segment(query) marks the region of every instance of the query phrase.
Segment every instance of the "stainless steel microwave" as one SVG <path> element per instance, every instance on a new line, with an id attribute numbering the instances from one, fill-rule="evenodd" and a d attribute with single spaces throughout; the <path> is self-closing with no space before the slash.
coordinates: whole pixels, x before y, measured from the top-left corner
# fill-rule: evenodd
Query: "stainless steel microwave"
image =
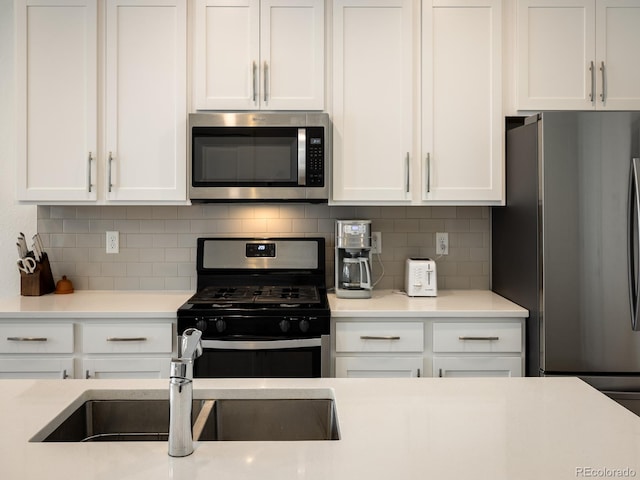
<path id="1" fill-rule="evenodd" d="M 328 170 L 330 163 L 330 121 L 327 113 L 298 113 L 247 112 L 243 113 L 197 113 L 189 115 L 190 140 L 188 150 L 190 200 L 195 202 L 212 201 L 288 201 L 322 203 L 328 200 Z"/>

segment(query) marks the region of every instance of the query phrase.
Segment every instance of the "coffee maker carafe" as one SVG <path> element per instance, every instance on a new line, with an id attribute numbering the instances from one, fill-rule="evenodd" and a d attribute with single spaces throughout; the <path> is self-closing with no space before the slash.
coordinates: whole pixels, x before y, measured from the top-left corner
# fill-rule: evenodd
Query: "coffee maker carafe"
<path id="1" fill-rule="evenodd" d="M 342 298 L 370 298 L 372 294 L 371 263 L 371 220 L 337 220 L 336 224 L 335 283 L 336 296 Z"/>

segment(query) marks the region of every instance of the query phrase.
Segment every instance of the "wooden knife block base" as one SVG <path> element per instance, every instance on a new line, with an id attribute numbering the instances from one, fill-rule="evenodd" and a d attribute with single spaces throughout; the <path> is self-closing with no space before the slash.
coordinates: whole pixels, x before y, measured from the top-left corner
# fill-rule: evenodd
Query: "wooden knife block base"
<path id="1" fill-rule="evenodd" d="M 21 279 L 21 296 L 41 296 L 55 291 L 55 285 L 48 256 L 44 253 L 42 260 L 36 264 L 36 270 L 31 274 L 20 271 Z"/>

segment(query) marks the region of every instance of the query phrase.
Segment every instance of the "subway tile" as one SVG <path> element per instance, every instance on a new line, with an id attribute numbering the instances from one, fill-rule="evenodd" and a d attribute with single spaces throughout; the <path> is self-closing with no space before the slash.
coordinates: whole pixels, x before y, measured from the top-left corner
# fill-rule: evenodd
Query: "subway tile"
<path id="1" fill-rule="evenodd" d="M 489 259 L 489 250 L 485 248 L 471 248 L 469 249 L 470 253 L 469 259 L 473 261 L 488 261 Z"/>
<path id="2" fill-rule="evenodd" d="M 104 238 L 104 234 L 77 234 L 73 236 L 77 239 L 76 240 L 77 247 L 90 247 L 97 248 L 103 246 L 103 240 L 106 247 L 106 239 Z M 122 243 L 123 237 L 121 234 L 120 239 Z"/>
<path id="3" fill-rule="evenodd" d="M 483 262 L 473 262 L 459 262 L 457 272 L 458 276 L 483 276 Z"/>
<path id="4" fill-rule="evenodd" d="M 289 234 L 293 232 L 292 223 L 291 219 L 270 218 L 266 220 L 266 231 L 269 233 L 278 233 Z"/>
<path id="5" fill-rule="evenodd" d="M 130 206 L 126 208 L 126 219 L 134 219 L 141 220 L 148 219 L 152 218 L 152 206 Z"/>
<path id="6" fill-rule="evenodd" d="M 171 233 L 175 232 L 178 233 L 185 232 L 190 232 L 190 227 L 191 225 L 189 220 L 183 219 L 174 219 L 170 220 L 165 220 L 164 232 Z"/>
<path id="7" fill-rule="evenodd" d="M 305 213 L 304 218 L 316 218 L 318 219 L 323 218 L 328 218 L 331 216 L 330 213 L 334 207 L 330 207 L 324 204 L 315 204 L 311 205 L 304 205 Z"/>
<path id="8" fill-rule="evenodd" d="M 126 264 L 126 275 L 131 277 L 152 276 L 153 274 L 153 263 L 149 262 L 132 262 Z"/>
<path id="9" fill-rule="evenodd" d="M 163 262 L 165 263 L 153 263 L 153 276 L 166 277 L 171 276 L 176 278 L 178 270 L 176 263 L 169 263 Z"/>
<path id="10" fill-rule="evenodd" d="M 127 248 L 148 248 L 153 245 L 153 241 L 154 235 L 150 234 L 127 234 L 120 237 L 126 237 Z"/>
<path id="11" fill-rule="evenodd" d="M 356 218 L 366 219 L 370 219 L 372 220 L 381 218 L 380 207 L 376 206 L 357 206 L 355 212 Z"/>
<path id="12" fill-rule="evenodd" d="M 460 206 L 456 208 L 456 214 L 457 218 L 461 218 L 474 219 L 483 218 L 483 212 L 482 207 L 472 206 Z"/>
<path id="13" fill-rule="evenodd" d="M 113 230 L 118 231 L 122 233 L 140 233 L 140 220 L 116 219 L 114 222 Z"/>
<path id="14" fill-rule="evenodd" d="M 431 213 L 431 217 L 435 219 L 437 218 L 446 219 L 452 219 L 457 217 L 457 212 L 456 207 L 450 206 L 436 206 L 432 208 Z"/>
<path id="15" fill-rule="evenodd" d="M 157 234 L 152 236 L 152 246 L 155 248 L 161 247 L 166 248 L 177 248 L 178 242 L 178 235 L 175 233 L 166 233 L 164 234 Z"/>
<path id="16" fill-rule="evenodd" d="M 181 206 L 177 211 L 178 219 L 187 219 L 191 220 L 200 219 L 204 218 L 204 214 L 203 205 L 197 204 L 196 205 L 186 206 Z"/>
<path id="17" fill-rule="evenodd" d="M 260 232 L 266 232 L 266 219 L 261 219 L 247 218 L 242 220 L 242 232 L 258 234 Z"/>
<path id="18" fill-rule="evenodd" d="M 76 268 L 75 274 L 80 276 L 91 277 L 96 276 L 100 276 L 101 272 L 101 263 L 93 262 L 79 262 L 75 264 Z"/>
<path id="19" fill-rule="evenodd" d="M 85 290 L 89 289 L 89 277 L 75 275 L 70 277 L 66 277 L 73 283 L 74 289 L 75 290 Z"/>
<path id="20" fill-rule="evenodd" d="M 114 220 L 89 220 L 89 233 L 103 233 L 107 231 L 114 231 Z"/>
<path id="21" fill-rule="evenodd" d="M 483 233 L 476 233 L 466 232 L 464 233 L 457 233 L 456 236 L 458 241 L 456 246 L 463 247 L 483 247 Z"/>
<path id="22" fill-rule="evenodd" d="M 90 233 L 90 221 L 87 219 L 63 219 L 62 221 L 64 233 Z"/>
<path id="23" fill-rule="evenodd" d="M 190 249 L 186 248 L 165 248 L 165 262 L 185 262 L 189 261 L 190 257 Z"/>
<path id="24" fill-rule="evenodd" d="M 488 219 L 469 219 L 469 227 L 470 231 L 475 232 L 489 232 L 490 228 L 490 224 Z"/>
<path id="25" fill-rule="evenodd" d="M 70 277 L 79 273 L 76 262 L 50 262 L 51 270 L 54 278 L 60 278 L 64 275 Z"/>
<path id="26" fill-rule="evenodd" d="M 372 231 L 390 232 L 394 232 L 395 219 L 373 219 L 371 227 Z"/>
<path id="27" fill-rule="evenodd" d="M 89 261 L 89 248 L 75 248 L 63 248 L 62 251 L 63 252 L 62 259 L 65 262 L 72 263 L 81 262 L 85 262 Z"/>
<path id="28" fill-rule="evenodd" d="M 319 218 L 321 219 L 317 219 L 317 231 L 320 233 L 331 233 L 335 234 L 335 228 L 336 221 L 333 219 L 323 218 Z"/>
<path id="29" fill-rule="evenodd" d="M 121 206 L 104 206 L 102 207 L 97 207 L 101 210 L 101 215 L 95 218 L 111 219 L 114 220 L 121 220 L 127 218 L 127 207 Z"/>
<path id="30" fill-rule="evenodd" d="M 38 220 L 41 219 L 50 219 L 50 213 L 51 207 L 49 206 L 37 206 L 36 209 L 36 217 Z"/>
<path id="31" fill-rule="evenodd" d="M 385 232 L 383 235 L 383 251 L 385 250 L 385 246 L 390 248 L 403 247 L 408 245 L 407 241 L 408 237 L 406 233 L 390 232 Z"/>
<path id="32" fill-rule="evenodd" d="M 470 281 L 468 277 L 462 277 L 457 276 L 453 277 L 446 277 L 446 289 L 470 289 Z"/>
<path id="33" fill-rule="evenodd" d="M 164 288 L 167 290 L 190 290 L 191 286 L 191 279 L 186 277 L 165 277 L 165 284 Z"/>
<path id="34" fill-rule="evenodd" d="M 292 219 L 292 231 L 298 233 L 317 233 L 319 230 L 319 222 L 323 220 L 320 220 L 311 218 L 307 219 L 301 218 L 303 219 Z"/>
<path id="35" fill-rule="evenodd" d="M 38 232 L 45 233 L 64 233 L 63 224 L 63 219 L 37 219 L 37 228 Z"/>
<path id="36" fill-rule="evenodd" d="M 445 231 L 445 221 L 442 219 L 421 219 L 419 223 L 421 232 L 440 232 Z"/>
<path id="37" fill-rule="evenodd" d="M 435 246 L 435 235 L 432 233 L 407 233 L 407 245 L 409 246 L 430 247 Z M 383 253 L 385 249 L 384 234 L 383 235 L 382 243 L 383 247 Z"/>
<path id="38" fill-rule="evenodd" d="M 146 248 L 144 249 L 140 249 L 139 256 L 139 262 L 163 262 L 165 257 L 165 248 Z"/>
<path id="39" fill-rule="evenodd" d="M 279 218 L 280 214 L 280 208 L 276 206 L 270 205 L 259 205 L 254 208 L 254 218 L 265 219 L 275 219 Z"/>
<path id="40" fill-rule="evenodd" d="M 164 277 L 142 277 L 138 280 L 140 280 L 140 290 L 164 290 L 165 288 Z"/>
<path id="41" fill-rule="evenodd" d="M 294 205 L 280 205 L 279 218 L 305 219 L 305 209 L 304 205 Z"/>
<path id="42" fill-rule="evenodd" d="M 381 218 L 394 218 L 392 219 L 406 218 L 407 214 L 407 207 L 400 207 L 386 206 L 380 208 L 380 214 Z"/>
<path id="43" fill-rule="evenodd" d="M 432 207 L 428 206 L 411 206 L 406 208 L 406 218 L 416 218 L 421 219 L 430 218 L 432 215 Z"/>
<path id="44" fill-rule="evenodd" d="M 114 290 L 114 277 L 89 277 L 89 289 L 94 290 Z"/>
<path id="45" fill-rule="evenodd" d="M 178 276 L 183 277 L 188 277 L 195 276 L 196 274 L 196 268 L 195 263 L 178 263 L 177 268 L 178 266 Z"/>
<path id="46" fill-rule="evenodd" d="M 232 235 L 236 232 L 240 232 L 242 228 L 242 219 L 220 219 L 216 220 L 214 232 L 220 234 L 228 235 Z"/>
<path id="47" fill-rule="evenodd" d="M 125 263 L 116 263 L 110 262 L 112 263 L 101 263 L 101 276 L 114 277 L 121 276 L 119 277 L 126 276 L 127 268 Z"/>
<path id="48" fill-rule="evenodd" d="M 71 248 L 76 247 L 76 238 L 77 238 L 75 234 L 49 234 L 49 241 L 47 246 L 54 247 L 62 247 L 60 248 L 69 247 Z"/>
<path id="49" fill-rule="evenodd" d="M 333 206 L 327 211 L 325 206 L 318 205 L 313 207 L 318 207 L 314 210 L 320 213 L 315 218 L 328 218 L 341 219 L 346 220 L 357 219 L 356 211 L 356 207 L 346 206 Z M 313 210 L 308 208 L 307 213 L 307 217 L 311 218 L 313 216 L 310 214 Z"/>
<path id="50" fill-rule="evenodd" d="M 75 206 L 51 206 L 50 214 L 50 218 L 55 219 L 77 219 L 77 210 Z"/>
<path id="51" fill-rule="evenodd" d="M 198 235 L 190 233 L 178 233 L 178 243 L 177 248 L 195 248 L 197 245 L 197 241 Z"/>
<path id="52" fill-rule="evenodd" d="M 202 207 L 202 215 L 206 218 L 229 218 L 230 214 L 228 205 L 221 205 L 215 204 L 213 205 L 209 204 Z"/>
<path id="53" fill-rule="evenodd" d="M 230 205 L 229 208 L 229 214 L 230 218 L 250 219 L 255 218 L 254 211 L 254 207 L 250 205 Z"/>
<path id="54" fill-rule="evenodd" d="M 76 209 L 76 219 L 100 219 L 102 215 L 102 207 L 94 206 L 78 206 Z"/>
<path id="55" fill-rule="evenodd" d="M 114 290 L 140 290 L 140 279 L 137 277 L 114 277 Z"/>
<path id="56" fill-rule="evenodd" d="M 174 219 L 174 220 L 178 218 L 177 214 L 178 206 L 152 206 L 151 217 L 153 219 L 158 219 L 169 220 Z"/>
<path id="57" fill-rule="evenodd" d="M 420 223 L 418 219 L 394 219 L 394 232 L 420 232 Z"/>
<path id="58" fill-rule="evenodd" d="M 191 233 L 208 234 L 215 232 L 215 226 L 218 221 L 210 219 L 203 219 L 201 220 L 195 219 L 190 221 L 190 229 Z"/>
<path id="59" fill-rule="evenodd" d="M 469 288 L 474 289 L 478 289 L 485 290 L 490 289 L 490 282 L 488 277 L 486 276 L 481 276 L 483 277 L 477 276 L 479 277 L 470 277 L 469 280 Z"/>
<path id="60" fill-rule="evenodd" d="M 154 233 L 152 234 L 161 233 L 165 232 L 165 220 L 140 220 L 140 233 Z"/>

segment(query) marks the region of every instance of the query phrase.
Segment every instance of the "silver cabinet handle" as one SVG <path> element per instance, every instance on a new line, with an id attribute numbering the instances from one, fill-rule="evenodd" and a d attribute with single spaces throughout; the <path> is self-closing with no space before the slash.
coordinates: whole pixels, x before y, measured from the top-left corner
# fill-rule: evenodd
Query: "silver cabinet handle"
<path id="1" fill-rule="evenodd" d="M 400 336 L 372 336 L 364 335 L 359 337 L 362 340 L 400 340 Z"/>
<path id="2" fill-rule="evenodd" d="M 66 379 L 70 377 L 69 376 L 66 369 L 64 369 L 62 373 L 62 379 Z"/>
<path id="3" fill-rule="evenodd" d="M 263 80 L 264 94 L 264 103 L 266 104 L 268 101 L 268 65 L 266 60 L 264 63 L 263 72 L 264 76 Z"/>
<path id="4" fill-rule="evenodd" d="M 602 77 L 602 92 L 600 96 L 603 103 L 605 103 L 606 99 L 606 75 L 605 64 L 603 60 L 601 63 L 600 69 Z"/>
<path id="5" fill-rule="evenodd" d="M 499 336 L 458 336 L 459 340 L 464 341 L 495 341 L 499 340 Z"/>
<path id="6" fill-rule="evenodd" d="M 113 183 L 112 182 L 112 168 L 113 156 L 111 150 L 108 155 L 108 192 L 112 192 Z"/>
<path id="7" fill-rule="evenodd" d="M 87 379 L 91 378 L 91 376 L 88 369 L 87 371 L 86 369 L 85 374 L 85 379 Z"/>
<path id="8" fill-rule="evenodd" d="M 254 61 L 252 65 L 252 72 L 253 80 L 252 84 L 253 88 L 253 94 L 252 96 L 254 104 L 258 103 L 257 102 L 257 88 L 256 84 L 257 80 L 257 65 L 255 61 Z"/>
<path id="9" fill-rule="evenodd" d="M 410 155 L 408 151 L 405 158 L 406 162 L 406 193 L 410 193 Z"/>
<path id="10" fill-rule="evenodd" d="M 640 274 L 640 265 L 635 253 L 635 244 L 640 238 L 640 197 L 639 193 L 640 183 L 639 175 L 640 165 L 640 158 L 633 158 L 631 164 L 627 213 L 628 223 L 627 256 L 629 287 L 629 297 L 631 309 L 631 326 L 633 331 L 640 331 L 640 326 L 638 320 L 640 317 L 640 300 L 639 296 Z"/>
<path id="11" fill-rule="evenodd" d="M 430 153 L 427 153 L 426 160 L 426 193 L 430 193 L 430 177 L 431 179 L 430 170 L 430 164 L 431 162 L 430 157 Z"/>
<path id="12" fill-rule="evenodd" d="M 107 337 L 106 341 L 111 342 L 133 342 L 148 341 L 147 337 Z"/>
<path id="13" fill-rule="evenodd" d="M 88 192 L 91 193 L 92 191 L 93 184 L 92 183 L 92 162 L 93 158 L 92 156 L 92 152 L 89 152 L 88 157 Z"/>
<path id="14" fill-rule="evenodd" d="M 441 367 L 439 370 L 439 375 L 437 376 L 442 377 L 443 377 L 443 376 L 442 372 L 443 374 Z"/>
<path id="15" fill-rule="evenodd" d="M 589 69 L 591 78 L 591 90 L 589 96 L 591 103 L 595 102 L 595 73 L 594 62 L 592 61 L 591 60 Z"/>
<path id="16" fill-rule="evenodd" d="M 420 378 L 421 376 L 421 370 L 419 367 L 417 370 L 417 377 Z"/>
<path id="17" fill-rule="evenodd" d="M 48 341 L 48 337 L 7 337 L 7 341 L 26 342 L 44 342 Z"/>

